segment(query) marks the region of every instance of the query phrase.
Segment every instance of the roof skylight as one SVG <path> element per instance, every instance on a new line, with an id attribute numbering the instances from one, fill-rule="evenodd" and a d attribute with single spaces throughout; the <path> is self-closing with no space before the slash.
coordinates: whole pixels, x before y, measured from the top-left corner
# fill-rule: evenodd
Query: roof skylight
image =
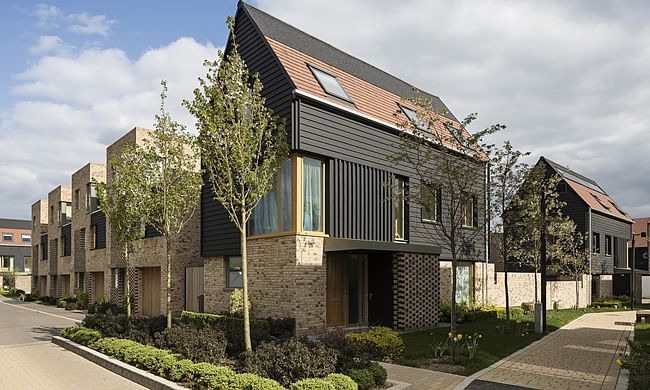
<path id="1" fill-rule="evenodd" d="M 325 72 L 310 65 L 309 67 L 312 72 L 316 78 L 323 90 L 328 94 L 338 98 L 352 103 L 352 101 L 335 76 L 331 74 Z"/>
<path id="2" fill-rule="evenodd" d="M 399 104 L 400 108 L 404 113 L 406 116 L 418 129 L 423 130 L 427 130 L 428 127 L 424 120 L 422 120 L 416 111 L 412 109 L 401 104 Z"/>

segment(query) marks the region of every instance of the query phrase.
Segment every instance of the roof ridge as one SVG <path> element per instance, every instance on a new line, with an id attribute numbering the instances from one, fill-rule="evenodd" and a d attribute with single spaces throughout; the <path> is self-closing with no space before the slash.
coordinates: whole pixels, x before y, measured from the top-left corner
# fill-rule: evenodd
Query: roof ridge
<path id="1" fill-rule="evenodd" d="M 439 114 L 452 117 L 448 119 L 459 121 L 437 95 L 427 92 L 404 80 L 366 61 L 348 53 L 321 39 L 298 28 L 258 8 L 240 0 L 237 7 L 242 7 L 249 12 L 254 23 L 258 25 L 263 35 L 268 36 L 264 29 L 256 19 L 249 11 L 256 12 L 277 22 L 315 41 L 342 56 L 357 62 L 357 65 L 365 66 L 374 72 L 379 73 L 383 78 L 390 79 L 394 82 L 400 83 L 409 88 L 415 94 L 416 92 L 425 97 L 432 100 L 432 104 L 438 103 L 443 108 Z M 305 54 L 312 55 L 317 59 L 348 73 L 382 89 L 386 90 L 404 98 L 403 94 L 391 89 L 385 85 L 382 85 L 375 80 L 370 80 L 357 72 L 350 69 L 345 69 L 338 65 L 333 64 L 325 59 L 308 53 L 303 49 L 294 46 L 279 37 L 275 37 L 271 35 L 270 37 Z"/>

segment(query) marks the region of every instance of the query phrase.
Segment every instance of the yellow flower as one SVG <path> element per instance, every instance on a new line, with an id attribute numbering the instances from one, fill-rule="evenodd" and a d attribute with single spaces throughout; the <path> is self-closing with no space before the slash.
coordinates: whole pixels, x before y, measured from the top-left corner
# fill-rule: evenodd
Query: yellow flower
<path id="1" fill-rule="evenodd" d="M 467 339 L 470 339 L 471 341 L 472 337 L 471 335 L 467 337 L 469 338 Z"/>
<path id="2" fill-rule="evenodd" d="M 482 336 L 480 333 L 478 336 L 479 339 L 483 337 Z"/>
<path id="3" fill-rule="evenodd" d="M 457 336 L 459 340 L 462 339 L 463 335 L 462 337 L 462 334 L 458 334 L 458 336 Z"/>
<path id="4" fill-rule="evenodd" d="M 449 339 L 450 338 L 452 337 L 452 333 L 450 331 L 448 334 Z"/>
<path id="5" fill-rule="evenodd" d="M 518 324 L 521 324 L 521 320 L 517 319 L 519 320 L 516 320 L 517 325 Z"/>
<path id="6" fill-rule="evenodd" d="M 623 365 L 623 363 L 622 359 L 618 358 L 620 359 L 616 359 L 615 363 L 616 361 L 616 363 L 619 367 Z"/>

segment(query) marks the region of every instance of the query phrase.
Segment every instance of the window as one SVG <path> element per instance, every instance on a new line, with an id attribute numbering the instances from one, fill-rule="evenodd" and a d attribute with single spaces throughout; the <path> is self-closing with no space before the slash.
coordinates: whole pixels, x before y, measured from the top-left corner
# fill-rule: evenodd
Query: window
<path id="1" fill-rule="evenodd" d="M 74 193 L 74 209 L 77 210 L 79 209 L 79 204 L 80 190 L 78 189 L 76 189 Z"/>
<path id="2" fill-rule="evenodd" d="M 11 271 L 13 269 L 14 257 L 12 256 L 0 256 L 0 268 Z"/>
<path id="3" fill-rule="evenodd" d="M 24 256 L 24 272 L 30 272 L 32 267 L 32 257 L 30 256 Z"/>
<path id="4" fill-rule="evenodd" d="M 566 182 L 561 182 L 558 184 L 557 191 L 559 193 L 567 193 L 567 186 Z"/>
<path id="5" fill-rule="evenodd" d="M 49 222 L 52 223 L 54 222 L 54 206 L 50 206 Z"/>
<path id="6" fill-rule="evenodd" d="M 226 288 L 242 288 L 243 284 L 242 269 L 242 261 L 241 257 L 237 256 L 227 257 L 225 260 L 225 264 L 227 272 L 226 281 Z"/>
<path id="7" fill-rule="evenodd" d="M 417 129 L 422 130 L 427 130 L 428 126 L 425 120 L 424 120 L 418 115 L 417 111 L 414 110 L 401 104 L 399 104 L 400 109 L 401 109 L 408 119 L 415 125 Z"/>
<path id="8" fill-rule="evenodd" d="M 323 208 L 324 200 L 324 193 L 323 189 L 324 183 L 324 165 L 322 161 L 313 158 L 303 157 L 303 230 L 308 231 L 316 231 L 323 232 L 324 218 Z"/>
<path id="9" fill-rule="evenodd" d="M 90 230 L 91 240 L 90 245 L 90 249 L 96 249 L 97 241 L 97 229 L 96 225 L 91 225 Z"/>
<path id="10" fill-rule="evenodd" d="M 86 208 L 87 212 L 93 212 L 97 210 L 98 206 L 97 198 L 96 187 L 94 183 L 87 183 L 86 188 Z"/>
<path id="11" fill-rule="evenodd" d="M 599 233 L 593 232 L 592 235 L 592 252 L 595 254 L 599 254 L 600 252 L 600 235 Z"/>
<path id="12" fill-rule="evenodd" d="M 331 74 L 325 72 L 310 65 L 309 67 L 312 72 L 322 88 L 326 93 L 333 96 L 346 101 L 352 103 L 352 101 L 335 76 Z"/>
<path id="13" fill-rule="evenodd" d="M 262 198 L 254 210 L 251 219 L 250 227 L 251 235 L 275 233 L 281 231 L 287 231 L 291 230 L 292 224 L 292 210 L 291 201 L 292 193 L 291 189 L 292 185 L 292 158 L 283 163 L 279 173 L 276 176 L 276 183 L 275 188 Z"/>
<path id="14" fill-rule="evenodd" d="M 605 238 L 605 256 L 612 256 L 612 237 L 608 235 L 606 235 Z"/>
<path id="15" fill-rule="evenodd" d="M 60 209 L 59 207 L 60 213 L 59 222 L 63 225 L 67 224 L 71 222 L 72 214 L 72 204 L 69 202 L 60 202 Z"/>
<path id="16" fill-rule="evenodd" d="M 462 203 L 463 223 L 463 227 L 476 227 L 478 222 L 476 212 L 477 214 L 477 200 L 475 196 L 466 196 Z"/>
<path id="17" fill-rule="evenodd" d="M 602 206 L 606 209 L 609 210 L 612 208 L 609 205 L 605 204 L 603 200 L 602 200 L 596 195 L 592 193 L 591 192 L 592 197 Z"/>
<path id="18" fill-rule="evenodd" d="M 31 234 L 21 234 L 21 238 L 22 242 L 27 243 L 31 243 Z"/>
<path id="19" fill-rule="evenodd" d="M 11 233 L 3 233 L 3 241 L 13 241 L 13 234 Z"/>
<path id="20" fill-rule="evenodd" d="M 400 178 L 396 178 L 395 192 L 394 197 L 393 205 L 394 209 L 394 238 L 397 240 L 405 240 L 405 226 L 404 222 L 405 210 L 405 183 L 404 179 Z"/>
<path id="21" fill-rule="evenodd" d="M 112 289 L 121 290 L 121 282 L 124 278 L 124 269 L 120 268 L 111 268 L 111 287 Z"/>
<path id="22" fill-rule="evenodd" d="M 86 228 L 81 228 L 79 231 L 79 243 L 78 243 L 80 251 L 81 250 L 85 250 L 86 248 Z"/>
<path id="23" fill-rule="evenodd" d="M 47 235 L 43 235 L 45 236 L 41 236 L 41 260 L 48 260 L 48 244 Z"/>
<path id="24" fill-rule="evenodd" d="M 422 197 L 422 220 L 425 221 L 437 222 L 441 220 L 441 214 L 442 204 L 441 203 L 442 193 L 440 189 L 433 189 L 428 187 L 424 187 Z"/>

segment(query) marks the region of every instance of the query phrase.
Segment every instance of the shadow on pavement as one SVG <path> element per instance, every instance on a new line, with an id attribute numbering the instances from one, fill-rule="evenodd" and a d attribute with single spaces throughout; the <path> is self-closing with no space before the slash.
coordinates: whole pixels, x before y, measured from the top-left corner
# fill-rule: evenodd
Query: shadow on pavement
<path id="1" fill-rule="evenodd" d="M 32 327 L 30 330 L 31 333 L 34 334 L 33 339 L 37 341 L 51 341 L 52 336 L 58 336 L 63 328 L 65 327 L 61 326 L 41 326 L 37 327 Z"/>
<path id="2" fill-rule="evenodd" d="M 466 387 L 466 389 L 475 390 L 481 389 L 482 390 L 529 390 L 534 388 L 506 384 L 481 380 L 474 380 L 470 385 Z"/>

